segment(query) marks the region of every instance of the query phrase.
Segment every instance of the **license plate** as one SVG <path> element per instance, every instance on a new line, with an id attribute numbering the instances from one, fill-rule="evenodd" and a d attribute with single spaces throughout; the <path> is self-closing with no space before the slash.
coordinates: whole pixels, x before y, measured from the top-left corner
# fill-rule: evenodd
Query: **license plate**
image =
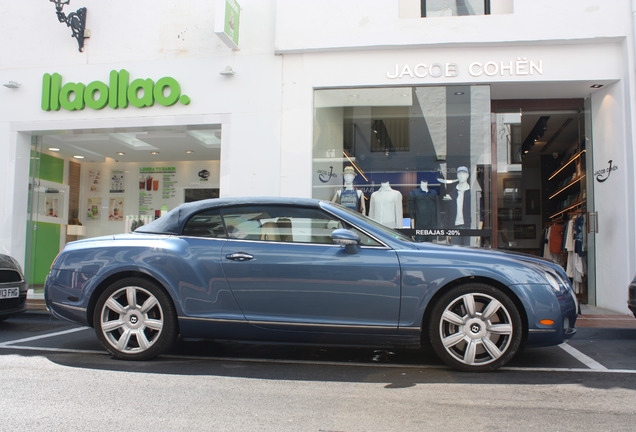
<path id="1" fill-rule="evenodd" d="M 0 299 L 12 298 L 16 298 L 19 297 L 19 287 L 8 287 L 6 288 L 0 288 Z"/>

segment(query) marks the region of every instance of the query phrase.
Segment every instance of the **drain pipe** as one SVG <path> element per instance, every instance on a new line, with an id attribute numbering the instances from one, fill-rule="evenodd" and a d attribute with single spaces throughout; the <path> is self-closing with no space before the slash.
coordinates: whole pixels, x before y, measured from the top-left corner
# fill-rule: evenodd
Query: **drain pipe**
<path id="1" fill-rule="evenodd" d="M 633 88 L 636 86 L 636 0 L 632 0 L 632 57 L 632 61 L 629 70 L 629 79 L 631 82 L 630 88 L 633 89 L 628 93 L 631 97 L 629 104 L 631 108 L 631 147 L 631 162 L 632 164 L 630 184 L 628 186 L 631 190 L 630 195 L 633 201 L 631 207 L 634 215 L 636 214 L 636 181 L 634 171 L 636 167 L 636 89 Z M 632 267 L 636 261 L 636 235 L 633 228 L 631 229 L 632 237 L 631 241 L 632 243 L 629 252 L 632 256 L 630 260 Z M 633 266 L 630 270 L 630 277 L 636 270 Z M 631 223 L 634 227 L 634 216 L 632 216 Z M 628 156 L 630 151 L 628 148 Z"/>

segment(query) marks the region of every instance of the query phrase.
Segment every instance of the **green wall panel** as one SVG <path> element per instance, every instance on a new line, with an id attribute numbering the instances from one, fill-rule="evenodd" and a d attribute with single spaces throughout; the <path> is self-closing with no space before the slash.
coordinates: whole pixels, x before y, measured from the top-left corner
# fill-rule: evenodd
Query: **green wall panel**
<path id="1" fill-rule="evenodd" d="M 29 275 L 29 283 L 32 285 L 44 284 L 46 277 L 49 273 L 51 264 L 59 252 L 60 248 L 60 243 L 61 225 L 57 224 L 37 222 L 37 230 L 33 231 L 33 223 L 29 222 L 28 227 L 32 233 L 30 262 Z"/>
<path id="2" fill-rule="evenodd" d="M 64 160 L 56 157 L 41 153 L 36 153 L 37 156 L 35 170 L 36 170 L 35 177 L 40 179 L 59 183 L 63 183 L 64 173 Z M 30 177 L 34 177 L 33 172 L 30 172 Z M 33 158 L 34 152 L 31 153 Z"/>

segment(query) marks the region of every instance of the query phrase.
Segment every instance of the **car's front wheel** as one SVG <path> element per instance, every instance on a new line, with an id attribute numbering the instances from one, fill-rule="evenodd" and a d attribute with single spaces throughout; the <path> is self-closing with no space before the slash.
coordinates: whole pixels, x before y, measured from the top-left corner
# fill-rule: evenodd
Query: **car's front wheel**
<path id="1" fill-rule="evenodd" d="M 176 314 L 171 300 L 165 292 L 153 282 L 140 278 L 127 278 L 116 282 L 108 287 L 100 296 L 96 304 L 93 321 L 97 337 L 105 348 L 116 358 L 130 360 L 147 360 L 160 354 L 170 348 L 176 338 L 177 332 Z"/>
<path id="2" fill-rule="evenodd" d="M 465 371 L 489 371 L 497 369 L 512 359 L 519 349 L 522 339 L 522 324 L 520 314 L 515 304 L 506 294 L 495 288 L 485 284 L 473 283 L 452 288 L 436 302 L 431 315 L 429 325 L 429 336 L 436 354 L 447 364 L 457 369 Z"/>

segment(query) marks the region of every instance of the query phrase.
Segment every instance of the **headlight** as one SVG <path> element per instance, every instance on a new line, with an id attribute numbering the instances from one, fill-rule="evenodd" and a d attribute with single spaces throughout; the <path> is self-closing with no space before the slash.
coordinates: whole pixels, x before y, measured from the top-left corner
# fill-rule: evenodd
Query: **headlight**
<path id="1" fill-rule="evenodd" d="M 547 280 L 550 285 L 555 291 L 560 292 L 562 291 L 562 288 L 558 278 L 553 274 L 549 272 L 546 272 L 545 275 Z"/>

